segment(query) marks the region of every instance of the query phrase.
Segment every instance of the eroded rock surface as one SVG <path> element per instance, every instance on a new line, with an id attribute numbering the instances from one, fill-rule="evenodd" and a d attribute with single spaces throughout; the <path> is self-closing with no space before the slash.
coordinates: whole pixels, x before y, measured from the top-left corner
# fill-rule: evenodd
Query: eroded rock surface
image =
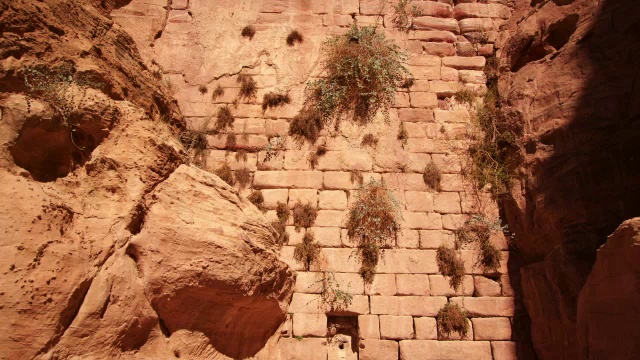
<path id="1" fill-rule="evenodd" d="M 640 235 L 640 218 L 634 218 L 624 222 L 607 240 L 597 253 L 597 260 L 579 296 L 577 321 L 579 354 L 582 359 L 637 359 L 640 355 L 640 332 L 636 325 L 640 319 L 638 308 L 640 301 Z"/>
<path id="2" fill-rule="evenodd" d="M 185 152 L 175 133 L 184 123 L 167 90 L 140 59 L 132 39 L 99 10 L 86 3 L 73 1 L 0 1 L 0 120 L 0 196 L 6 201 L 0 212 L 1 281 L 0 304 L 0 359 L 137 358 L 244 358 L 269 353 L 268 342 L 284 319 L 296 276 L 273 251 L 273 232 L 262 214 L 215 175 L 185 164 Z M 68 77 L 89 79 L 88 84 L 76 82 L 64 88 L 66 112 L 61 111 L 58 103 L 26 95 L 25 68 L 60 70 L 71 69 Z"/>

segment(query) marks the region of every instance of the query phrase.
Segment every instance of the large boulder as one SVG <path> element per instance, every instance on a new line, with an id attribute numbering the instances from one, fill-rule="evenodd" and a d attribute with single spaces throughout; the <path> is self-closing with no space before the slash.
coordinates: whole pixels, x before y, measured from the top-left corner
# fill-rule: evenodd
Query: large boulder
<path id="1" fill-rule="evenodd" d="M 622 223 L 597 252 L 597 260 L 580 294 L 578 302 L 577 336 L 580 359 L 602 360 L 607 359 L 627 360 L 640 358 L 640 327 L 640 312 L 638 308 L 640 301 L 640 218 L 633 218 Z"/>

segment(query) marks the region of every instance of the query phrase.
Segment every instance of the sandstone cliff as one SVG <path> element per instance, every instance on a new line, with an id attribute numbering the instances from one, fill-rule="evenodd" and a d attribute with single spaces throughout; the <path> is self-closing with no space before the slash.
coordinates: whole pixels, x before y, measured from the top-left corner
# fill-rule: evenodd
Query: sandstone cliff
<path id="1" fill-rule="evenodd" d="M 517 181 L 503 207 L 511 230 L 516 233 L 517 248 L 530 264 L 522 270 L 522 283 L 526 307 L 531 318 L 532 339 L 538 356 L 542 359 L 580 359 L 578 349 L 583 347 L 592 359 L 617 358 L 637 358 L 638 352 L 617 356 L 596 351 L 588 351 L 591 345 L 584 337 L 576 338 L 576 317 L 589 315 L 577 312 L 577 299 L 594 263 L 596 250 L 622 221 L 640 214 L 640 195 L 635 189 L 640 176 L 637 153 L 640 149 L 640 94 L 638 88 L 640 49 L 640 11 L 636 1 L 516 0 L 516 11 L 501 33 L 500 76 L 500 91 L 507 109 L 521 116 L 524 130 L 521 141 L 521 153 L 524 158 Z M 603 331 L 619 333 L 612 320 Z"/>
<path id="2" fill-rule="evenodd" d="M 175 135 L 185 126 L 175 103 L 166 95 L 168 91 L 141 60 L 132 39 L 99 10 L 81 1 L 0 1 L 0 163 L 0 195 L 6 203 L 0 211 L 2 286 L 0 294 L 0 359 L 133 358 L 244 358 L 255 356 L 269 357 L 269 341 L 285 318 L 296 275 L 273 251 L 274 233 L 262 214 L 235 190 L 210 173 L 185 164 L 185 151 Z"/>

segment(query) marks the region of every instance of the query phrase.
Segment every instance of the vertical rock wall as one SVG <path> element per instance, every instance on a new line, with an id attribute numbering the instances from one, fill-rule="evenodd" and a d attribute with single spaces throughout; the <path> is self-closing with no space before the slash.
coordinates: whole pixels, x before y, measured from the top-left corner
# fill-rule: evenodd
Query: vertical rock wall
<path id="1" fill-rule="evenodd" d="M 462 87 L 483 91 L 486 80 L 483 70 L 487 58 L 493 54 L 499 27 L 510 17 L 510 8 L 496 0 L 487 4 L 468 1 L 454 5 L 453 1 L 413 1 L 423 14 L 414 20 L 415 30 L 404 32 L 392 28 L 393 7 L 370 0 L 305 1 L 301 0 L 225 1 L 186 0 L 160 1 L 134 1 L 112 13 L 113 19 L 133 36 L 147 62 L 161 70 L 191 128 L 211 127 L 219 107 L 229 106 L 236 120 L 232 131 L 237 137 L 235 146 L 228 146 L 226 134 L 207 136 L 209 151 L 207 167 L 213 170 L 225 162 L 235 171 L 246 168 L 251 172 L 251 183 L 240 192 L 248 196 L 251 188 L 263 191 L 268 217 L 274 218 L 277 201 L 292 205 L 299 201 L 317 206 L 319 215 L 311 229 L 322 248 L 320 261 L 313 263 L 308 271 L 293 259 L 294 246 L 301 241 L 304 234 L 287 225 L 290 239 L 281 250 L 282 257 L 299 272 L 286 329 L 279 344 L 283 359 L 322 359 L 339 357 L 368 359 L 515 359 L 518 321 L 525 316 L 517 299 L 518 265 L 503 236 L 492 239 L 503 255 L 499 272 L 486 275 L 476 264 L 477 251 L 471 248 L 460 250 L 467 271 L 460 289 L 454 292 L 436 265 L 436 248 L 454 243 L 454 232 L 470 215 L 480 213 L 494 219 L 498 217 L 496 204 L 485 194 L 476 194 L 461 174 L 469 141 L 473 110 L 452 100 L 452 95 Z M 320 76 L 320 46 L 329 35 L 344 33 L 354 22 L 360 25 L 377 25 L 409 55 L 408 66 L 416 80 L 414 86 L 399 92 L 387 123 L 381 117 L 363 129 L 344 121 L 338 133 L 322 135 L 318 142 L 326 144 L 328 151 L 312 170 L 307 158 L 316 148 L 286 139 L 275 157 L 266 160 L 266 148 L 288 132 L 289 122 L 301 108 L 306 81 Z M 384 251 L 373 285 L 365 285 L 358 273 L 360 265 L 345 229 L 346 215 L 359 184 L 351 180 L 352 173 L 361 172 L 365 182 L 371 179 L 384 180 L 401 204 L 403 232 L 390 249 Z M 447 302 L 459 303 L 472 315 L 468 337 L 447 339 L 436 330 L 436 313 Z M 324 274 L 332 273 L 340 287 L 354 297 L 347 309 L 333 311 L 323 303 L 319 284 Z M 340 340 L 328 341 L 328 327 L 341 321 L 350 322 L 358 331 L 353 346 L 345 346 Z M 237 101 L 238 93 L 237 75 L 251 74 L 258 84 L 257 98 Z M 442 172 L 442 191 L 431 191 L 423 181 L 424 166 L 432 160 Z M 289 93 L 293 102 L 283 107 L 262 111 L 262 96 L 269 91 Z M 288 46 L 285 38 L 294 28 L 304 36 L 304 43 Z M 362 136 L 370 132 L 380 140 L 375 147 L 361 147 Z M 400 121 L 410 136 L 405 147 L 397 138 Z M 240 37 L 241 29 L 250 24 L 257 30 L 253 39 Z M 236 158 L 237 149 L 248 151 L 246 160 Z M 211 93 L 220 85 L 225 94 L 214 98 Z"/>

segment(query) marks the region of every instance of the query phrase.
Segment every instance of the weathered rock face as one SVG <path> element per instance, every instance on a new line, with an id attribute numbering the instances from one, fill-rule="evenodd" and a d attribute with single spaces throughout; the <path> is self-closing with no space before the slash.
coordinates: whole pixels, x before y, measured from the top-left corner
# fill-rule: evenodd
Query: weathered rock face
<path id="1" fill-rule="evenodd" d="M 164 88 L 141 61 L 131 38 L 95 8 L 77 1 L 0 2 L 0 155 L 0 196 L 7 202 L 0 211 L 0 245 L 4 254 L 0 259 L 2 291 L 0 295 L 0 359 L 133 358 L 222 358 L 269 357 L 269 340 L 284 320 L 296 275 L 272 252 L 273 232 L 262 214 L 216 176 L 184 164 L 185 153 L 174 132 L 183 125 L 179 112 Z M 91 79 L 88 87 L 75 82 L 64 89 L 66 112 L 38 96 L 25 97 L 25 65 L 59 70 L 64 63 L 73 79 Z"/>
<path id="2" fill-rule="evenodd" d="M 516 1 L 516 11 L 502 33 L 500 61 L 501 67 L 500 90 L 508 109 L 522 115 L 524 127 L 522 176 L 503 205 L 510 229 L 516 233 L 517 247 L 531 265 L 522 270 L 522 283 L 526 306 L 531 317 L 533 342 L 539 357 L 543 359 L 578 358 L 575 327 L 578 295 L 589 274 L 595 258 L 595 250 L 623 220 L 640 215 L 640 195 L 633 189 L 640 179 L 637 153 L 640 149 L 640 95 L 637 84 L 640 54 L 640 9 L 635 1 L 523 1 Z"/>
<path id="3" fill-rule="evenodd" d="M 597 253 L 597 259 L 591 273 L 580 294 L 578 305 L 578 343 L 580 357 L 584 359 L 637 359 L 640 355 L 640 331 L 637 326 L 640 316 L 637 307 L 640 302 L 640 227 L 640 218 L 634 218 L 624 222 L 607 240 Z"/>

